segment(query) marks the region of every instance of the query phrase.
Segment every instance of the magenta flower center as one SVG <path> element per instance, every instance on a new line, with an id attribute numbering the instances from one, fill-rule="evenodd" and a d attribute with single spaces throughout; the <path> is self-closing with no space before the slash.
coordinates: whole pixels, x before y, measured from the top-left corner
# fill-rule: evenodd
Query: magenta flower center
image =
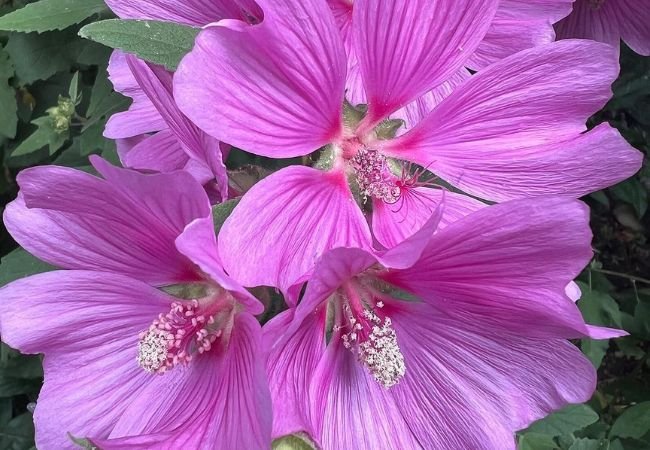
<path id="1" fill-rule="evenodd" d="M 225 337 L 223 332 L 230 329 L 233 309 L 232 304 L 223 308 L 223 302 L 203 304 L 197 299 L 191 300 L 181 300 L 172 303 L 170 311 L 159 315 L 148 328 L 139 335 L 138 353 L 137 362 L 146 372 L 162 374 L 179 365 L 186 365 L 198 354 L 202 354 L 211 350 L 217 340 Z M 215 307 L 218 303 L 222 307 Z"/>
<path id="2" fill-rule="evenodd" d="M 345 348 L 357 355 L 358 360 L 368 371 L 378 383 L 386 388 L 390 388 L 399 382 L 405 374 L 406 368 L 404 358 L 398 343 L 396 333 L 392 325 L 391 319 L 383 312 L 384 304 L 375 293 L 374 290 L 355 281 L 351 281 L 345 284 L 335 295 L 335 323 L 333 329 L 335 339 L 341 339 Z"/>
<path id="3" fill-rule="evenodd" d="M 350 167 L 353 169 L 362 195 L 376 198 L 390 204 L 396 203 L 399 199 L 401 194 L 401 190 L 396 181 L 396 177 L 391 172 L 387 164 L 388 160 L 384 155 L 377 151 L 366 147 L 362 147 L 357 152 L 355 156 L 349 160 Z"/>

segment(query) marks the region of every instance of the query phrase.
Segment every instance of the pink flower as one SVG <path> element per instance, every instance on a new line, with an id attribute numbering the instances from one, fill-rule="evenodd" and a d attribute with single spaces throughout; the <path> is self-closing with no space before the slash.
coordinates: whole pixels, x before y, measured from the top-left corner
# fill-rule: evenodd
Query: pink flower
<path id="1" fill-rule="evenodd" d="M 515 449 L 514 432 L 568 403 L 588 401 L 596 386 L 595 368 L 568 339 L 588 336 L 596 339 L 620 336 L 625 332 L 586 325 L 573 301 L 565 294 L 565 287 L 592 258 L 587 208 L 578 201 L 550 197 L 534 201 L 516 200 L 482 209 L 432 235 L 437 221 L 432 220 L 418 233 L 389 252 L 376 257 L 359 249 L 334 249 L 320 260 L 298 305 L 265 324 L 264 342 L 271 346 L 267 365 L 274 405 L 274 437 L 301 432 L 307 433 L 324 449 L 430 448 L 441 449 Z"/>
<path id="2" fill-rule="evenodd" d="M 650 0 L 576 0 L 571 14 L 556 25 L 557 39 L 585 38 L 613 45 L 618 51 L 621 39 L 634 51 L 645 56 L 650 56 Z"/>
<path id="3" fill-rule="evenodd" d="M 105 132 L 105 137 L 118 138 L 118 151 L 122 162 L 125 167 L 141 170 L 165 173 L 178 170 L 185 170 L 192 174 L 205 188 L 215 203 L 228 199 L 228 178 L 224 161 L 231 149 L 202 131 L 182 114 L 176 105 L 172 91 L 172 74 L 162 68 L 145 62 L 116 50 L 111 57 L 109 64 L 110 78 L 117 90 L 133 98 L 133 103 L 128 111 L 115 114 L 108 121 Z M 150 136 L 140 134 L 158 132 Z"/>
<path id="4" fill-rule="evenodd" d="M 19 174 L 20 196 L 5 209 L 4 222 L 16 240 L 26 249 L 43 260 L 67 270 L 58 270 L 18 280 L 1 289 L 0 332 L 5 343 L 27 354 L 44 353 L 45 382 L 35 409 L 36 443 L 42 449 L 74 448 L 66 433 L 87 438 L 103 449 L 146 448 L 189 448 L 212 447 L 261 449 L 269 447 L 271 426 L 269 394 L 261 354 L 261 330 L 254 316 L 264 310 L 260 303 L 224 272 L 218 258 L 209 202 L 201 186 L 188 173 L 145 175 L 111 166 L 97 157 L 91 162 L 104 179 L 71 169 L 53 166 L 28 169 Z"/>
<path id="5" fill-rule="evenodd" d="M 246 286 L 273 285 L 285 290 L 307 275 L 324 251 L 337 247 L 371 248 L 371 232 L 348 184 L 350 178 L 359 197 L 367 198 L 375 210 L 391 210 L 372 219 L 377 240 L 387 246 L 409 235 L 426 221 L 440 194 L 429 189 L 416 190 L 419 181 L 413 178 L 405 161 L 420 164 L 467 193 L 493 201 L 555 193 L 577 197 L 626 178 L 640 168 L 642 157 L 607 123 L 585 134 L 585 120 L 604 105 L 611 94 L 610 85 L 618 73 L 618 62 L 610 46 L 582 40 L 553 43 L 520 52 L 486 68 L 464 82 L 415 127 L 396 139 L 388 139 L 394 122 L 384 122 L 389 115 L 438 86 L 463 67 L 482 42 L 497 9 L 497 0 L 357 0 L 354 4 L 352 38 L 368 100 L 367 114 L 344 106 L 347 57 L 334 17 L 325 3 L 317 0 L 260 0 L 266 18 L 254 27 L 230 19 L 208 27 L 199 35 L 195 48 L 182 62 L 175 77 L 175 98 L 182 111 L 196 124 L 217 139 L 264 156 L 282 158 L 306 155 L 328 145 L 319 165 L 329 170 L 292 166 L 263 179 L 245 196 L 225 225 L 219 239 L 226 269 Z M 475 209 L 478 202 L 461 198 L 464 208 Z M 405 210 L 410 219 L 403 222 L 398 213 Z M 241 255 L 246 255 L 247 264 L 240 264 Z M 397 229 L 400 235 L 385 233 Z"/>

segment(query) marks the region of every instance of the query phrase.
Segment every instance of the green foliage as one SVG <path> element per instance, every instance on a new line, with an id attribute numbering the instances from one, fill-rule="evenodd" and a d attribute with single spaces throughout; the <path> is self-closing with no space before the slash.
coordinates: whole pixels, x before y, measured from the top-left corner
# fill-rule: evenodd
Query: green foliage
<path id="1" fill-rule="evenodd" d="M 0 287 L 5 285 L 15 280 L 34 274 L 53 270 L 53 267 L 48 264 L 41 261 L 19 247 L 0 260 Z"/>
<path id="2" fill-rule="evenodd" d="M 125 20 L 111 19 L 87 25 L 81 29 L 80 36 L 99 42 L 112 48 L 116 48 L 136 55 L 142 59 L 164 66 L 171 70 L 175 70 L 183 56 L 191 50 L 200 29 L 172 23 L 143 20 Z"/>
<path id="3" fill-rule="evenodd" d="M 79 23 L 92 16 L 106 10 L 106 7 L 103 0 L 40 0 L 4 16 L 0 17 L 0 30 L 7 31 L 30 32 L 40 32 L 64 29 L 75 24 Z"/>

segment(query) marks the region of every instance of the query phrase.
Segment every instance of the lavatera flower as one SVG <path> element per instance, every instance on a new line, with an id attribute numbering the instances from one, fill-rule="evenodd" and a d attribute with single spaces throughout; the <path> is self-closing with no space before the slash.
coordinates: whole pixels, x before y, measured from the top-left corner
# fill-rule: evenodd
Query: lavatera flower
<path id="1" fill-rule="evenodd" d="M 333 249 L 318 262 L 300 302 L 265 325 L 264 343 L 270 346 L 268 368 L 274 407 L 274 437 L 304 433 L 323 449 L 379 449 L 500 450 L 515 449 L 515 431 L 569 403 L 587 402 L 596 387 L 596 369 L 568 339 L 587 337 L 599 339 L 626 335 L 621 331 L 587 325 L 564 288 L 592 258 L 587 207 L 578 201 L 559 198 L 516 200 L 482 209 L 433 234 L 439 214 L 419 232 L 388 252 L 376 256 L 359 249 Z"/>
<path id="2" fill-rule="evenodd" d="M 259 0 L 265 19 L 254 27 L 240 21 L 224 20 L 201 31 L 194 49 L 182 60 L 174 80 L 174 99 L 190 120 L 219 140 L 260 155 L 279 158 L 307 155 L 321 149 L 316 167 L 294 166 L 278 171 L 252 187 L 226 222 L 219 238 L 225 268 L 246 286 L 271 285 L 285 290 L 308 274 L 324 251 L 338 247 L 371 248 L 373 241 L 365 213 L 373 209 L 371 221 L 376 239 L 387 248 L 409 236 L 425 223 L 440 199 L 440 191 L 424 184 L 412 164 L 425 168 L 465 192 L 492 202 L 554 193 L 577 197 L 620 181 L 638 171 L 643 157 L 606 123 L 586 133 L 585 120 L 607 102 L 619 65 L 613 48 L 602 43 L 574 40 L 544 45 L 515 54 L 485 68 L 459 85 L 413 128 L 395 138 L 400 122 L 390 115 L 447 80 L 463 67 L 483 40 L 498 6 L 497 0 L 355 0 L 352 15 L 352 36 L 368 105 L 353 105 L 345 99 L 347 56 L 340 31 L 326 2 L 315 0 Z M 477 209 L 475 200 L 449 194 L 448 203 L 463 209 Z M 238 264 L 243 253 L 250 264 Z"/>
<path id="3" fill-rule="evenodd" d="M 209 202 L 203 188 L 187 172 L 145 175 L 111 166 L 95 156 L 91 161 L 103 178 L 68 168 L 51 166 L 28 169 L 19 174 L 20 195 L 4 212 L 4 222 L 15 239 L 29 252 L 61 269 L 21 279 L 0 289 L 0 333 L 4 342 L 26 354 L 43 353 L 45 380 L 35 410 L 36 443 L 40 450 L 77 449 L 68 435 L 86 439 L 101 449 L 149 448 L 174 449 L 269 448 L 271 427 L 270 400 L 261 354 L 261 328 L 253 315 L 262 312 L 263 306 L 224 272 L 218 258 Z"/>

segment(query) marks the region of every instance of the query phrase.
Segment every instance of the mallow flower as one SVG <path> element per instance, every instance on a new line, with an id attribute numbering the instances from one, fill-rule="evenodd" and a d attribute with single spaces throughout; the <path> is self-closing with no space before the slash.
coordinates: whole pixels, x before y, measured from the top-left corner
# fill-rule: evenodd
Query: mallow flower
<path id="1" fill-rule="evenodd" d="M 513 55 L 487 67 L 461 84 L 416 126 L 397 138 L 391 138 L 400 122 L 386 119 L 394 112 L 441 84 L 462 67 L 483 41 L 499 2 L 479 0 L 356 0 L 354 5 L 352 34 L 368 102 L 364 108 L 345 101 L 347 59 L 344 44 L 328 4 L 317 0 L 260 0 L 265 20 L 255 26 L 227 19 L 201 31 L 194 48 L 181 62 L 174 79 L 174 98 L 187 117 L 216 139 L 260 155 L 281 158 L 310 154 L 324 147 L 316 167 L 293 166 L 276 172 L 252 187 L 225 224 L 219 239 L 225 268 L 246 286 L 271 285 L 286 290 L 307 274 L 326 250 L 337 247 L 372 247 L 370 228 L 359 205 L 384 214 L 373 214 L 374 235 L 386 247 L 409 235 L 426 221 L 441 192 L 427 188 L 410 163 L 426 168 L 454 186 L 477 197 L 497 201 L 555 193 L 576 197 L 626 178 L 640 168 L 642 156 L 606 123 L 586 133 L 585 120 L 604 105 L 611 94 L 610 84 L 617 77 L 618 65 L 614 50 L 605 44 L 575 40 L 543 45 Z M 448 203 L 461 202 L 463 208 L 474 201 L 449 195 Z M 248 264 L 240 265 L 234 255 L 246 255 Z"/>
<path id="2" fill-rule="evenodd" d="M 576 0 L 571 14 L 556 25 L 558 39 L 584 38 L 606 43 L 611 45 L 618 50 L 622 39 L 636 53 L 646 56 L 650 56 L 650 0 Z"/>
<path id="3" fill-rule="evenodd" d="M 34 415 L 37 448 L 57 450 L 77 448 L 68 435 L 86 439 L 101 449 L 148 448 L 237 448 L 264 449 L 270 446 L 271 419 L 269 394 L 261 352 L 261 329 L 255 317 L 264 307 L 223 270 L 218 258 L 209 201 L 201 185 L 185 172 L 149 175 L 117 168 L 96 157 L 91 162 L 102 178 L 68 168 L 49 166 L 26 169 L 19 174 L 20 195 L 4 211 L 4 221 L 12 236 L 30 253 L 62 269 L 23 278 L 0 289 L 0 333 L 4 342 L 26 354 L 44 353 L 44 380 Z"/>
<path id="4" fill-rule="evenodd" d="M 135 57 L 116 50 L 112 55 L 108 65 L 109 76 L 116 90 L 133 98 L 133 103 L 128 111 L 116 114 L 109 119 L 105 131 L 105 136 L 118 139 L 118 151 L 121 161 L 125 167 L 146 171 L 165 173 L 178 170 L 185 170 L 192 174 L 205 188 L 215 204 L 228 198 L 228 177 L 224 161 L 231 149 L 204 132 L 191 122 L 177 107 L 173 97 L 172 88 L 173 74 L 161 67 L 147 63 Z M 152 133 L 156 134 L 141 136 L 141 133 Z"/>
<path id="5" fill-rule="evenodd" d="M 554 196 L 533 200 L 521 199 L 483 208 L 433 234 L 440 211 L 421 230 L 392 249 L 379 255 L 359 249 L 340 248 L 329 251 L 320 259 L 297 306 L 280 314 L 265 325 L 264 341 L 269 353 L 267 365 L 274 407 L 273 437 L 305 433 L 323 449 L 448 449 L 515 450 L 515 431 L 570 403 L 581 403 L 589 399 L 596 386 L 596 369 L 568 339 L 586 337 L 601 339 L 625 335 L 622 331 L 587 325 L 564 288 L 592 258 L 587 207 L 578 201 Z"/>

